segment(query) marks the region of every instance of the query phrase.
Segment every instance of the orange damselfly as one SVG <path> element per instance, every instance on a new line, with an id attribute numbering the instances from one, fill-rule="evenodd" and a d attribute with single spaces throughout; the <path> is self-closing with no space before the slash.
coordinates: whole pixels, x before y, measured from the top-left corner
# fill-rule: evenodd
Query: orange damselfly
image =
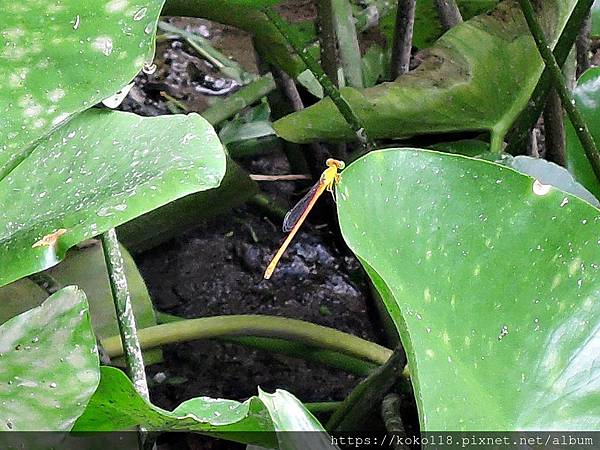
<path id="1" fill-rule="evenodd" d="M 346 164 L 342 161 L 329 158 L 326 162 L 327 167 L 320 177 L 318 181 L 309 191 L 286 215 L 283 222 L 283 231 L 289 233 L 285 240 L 269 264 L 264 274 L 264 279 L 269 279 L 272 275 L 280 259 L 311 210 L 318 199 L 324 191 L 333 192 L 333 188 L 340 180 L 340 174 L 338 170 L 343 170 Z"/>

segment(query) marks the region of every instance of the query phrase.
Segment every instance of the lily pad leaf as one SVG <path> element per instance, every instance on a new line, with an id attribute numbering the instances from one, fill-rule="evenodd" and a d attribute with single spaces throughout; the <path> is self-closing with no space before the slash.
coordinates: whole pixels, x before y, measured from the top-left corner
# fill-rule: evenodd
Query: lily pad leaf
<path id="1" fill-rule="evenodd" d="M 592 68 L 587 71 L 578 79 L 577 84 L 573 92 L 577 107 L 582 114 L 590 131 L 593 136 L 596 143 L 600 143 L 600 68 Z M 582 147 L 575 130 L 569 120 L 566 124 L 566 143 L 567 165 L 568 169 L 572 173 L 576 180 L 582 184 L 599 199 L 600 197 L 600 183 L 596 177 Z"/>
<path id="2" fill-rule="evenodd" d="M 0 370 L 0 402 L 2 406 L 2 416 L 0 420 L 0 431 L 68 431 L 86 407 L 100 380 L 98 355 L 96 349 L 96 340 L 91 327 L 86 298 L 82 290 L 72 286 L 63 289 L 50 297 L 40 306 L 14 317 L 0 326 L 0 351 L 2 363 Z"/>
<path id="3" fill-rule="evenodd" d="M 217 187 L 225 173 L 225 154 L 213 128 L 198 115 L 143 118 L 128 113 L 91 109 L 79 115 L 39 144 L 25 161 L 0 182 L 0 286 L 19 278 L 51 267 L 63 259 L 68 248 L 176 199 L 192 193 Z"/>
<path id="4" fill-rule="evenodd" d="M 172 412 L 166 411 L 151 404 L 138 395 L 130 381 L 122 371 L 109 367 L 101 367 L 101 383 L 85 411 L 78 420 L 73 429 L 75 431 L 113 431 L 129 429 L 139 424 L 149 430 L 192 431 L 216 434 L 222 433 L 225 438 L 245 443 L 252 443 L 272 448 L 276 446 L 273 424 L 264 406 L 255 396 L 243 403 L 230 400 L 201 397 L 189 400 L 183 403 Z"/>
<path id="5" fill-rule="evenodd" d="M 455 27 L 441 37 L 433 47 L 424 52 L 422 62 L 418 68 L 394 81 L 362 90 L 343 88 L 341 93 L 364 125 L 369 138 L 401 138 L 422 134 L 474 131 L 490 132 L 492 150 L 500 154 L 502 140 L 521 110 L 525 108 L 543 70 L 543 64 L 517 2 L 503 1 L 490 13 L 478 16 Z M 314 141 L 355 140 L 355 134 L 343 118 L 331 100 L 327 98 L 306 109 L 286 116 L 274 123 L 274 129 L 282 138 L 299 143 Z M 541 1 L 538 15 L 550 44 L 554 45 L 573 9 L 576 0 L 560 1 Z"/>
<path id="6" fill-rule="evenodd" d="M 592 430 L 600 427 L 600 358 L 598 354 L 600 314 L 596 301 L 600 290 L 600 211 L 581 199 L 495 163 L 460 156 L 415 149 L 393 149 L 373 152 L 351 164 L 343 173 L 337 192 L 339 218 L 344 239 L 370 272 L 400 334 L 407 353 L 422 430 Z"/>
<path id="7" fill-rule="evenodd" d="M 259 389 L 259 398 L 267 409 L 271 417 L 276 432 L 280 450 L 303 450 L 308 449 L 331 450 L 340 450 L 337 446 L 332 444 L 332 440 L 319 422 L 296 397 L 286 391 L 277 389 L 272 395 Z"/>
<path id="8" fill-rule="evenodd" d="M 103 0 L 88 2 L 77 0 L 49 1 L 31 1 L 5 2 L 0 23 L 2 46 L 0 53 L 0 78 L 3 84 L 0 94 L 0 111 L 3 119 L 0 128 L 0 178 L 4 177 L 29 151 L 34 143 L 73 116 L 115 93 L 134 78 L 146 61 L 151 61 L 154 51 L 155 29 L 164 0 Z"/>

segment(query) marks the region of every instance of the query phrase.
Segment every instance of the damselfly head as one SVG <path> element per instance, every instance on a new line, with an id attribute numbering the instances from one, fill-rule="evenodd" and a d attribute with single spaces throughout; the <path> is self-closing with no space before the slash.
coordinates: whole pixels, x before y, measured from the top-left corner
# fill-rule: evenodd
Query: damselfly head
<path id="1" fill-rule="evenodd" d="M 326 163 L 327 167 L 331 167 L 334 166 L 339 170 L 343 170 L 345 166 L 345 164 L 343 161 L 334 159 L 332 158 L 328 158 L 326 161 Z"/>

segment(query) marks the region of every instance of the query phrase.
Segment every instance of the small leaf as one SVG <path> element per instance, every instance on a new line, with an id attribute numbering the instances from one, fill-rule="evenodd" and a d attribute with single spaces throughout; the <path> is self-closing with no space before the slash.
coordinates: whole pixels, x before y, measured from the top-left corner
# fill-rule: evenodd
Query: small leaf
<path id="1" fill-rule="evenodd" d="M 62 260 L 68 248 L 180 197 L 218 186 L 225 171 L 225 157 L 223 149 L 212 127 L 198 115 L 145 118 L 121 112 L 92 109 L 79 115 L 39 144 L 25 161 L 0 182 L 0 286 L 27 275 L 49 268 Z M 65 230 L 52 245 L 33 246 L 61 228 Z"/>
<path id="2" fill-rule="evenodd" d="M 2 47 L 0 51 L 0 79 L 4 83 L 0 93 L 0 111 L 3 123 L 0 129 L 0 179 L 26 155 L 34 143 L 76 114 L 90 107 L 116 92 L 133 79 L 142 68 L 145 61 L 152 61 L 156 25 L 164 0 L 103 0 L 84 2 L 77 0 L 64 0 L 60 2 L 42 1 L 3 2 L 3 13 L 0 19 Z"/>
<path id="3" fill-rule="evenodd" d="M 68 431 L 84 410 L 99 382 L 99 363 L 96 348 L 96 340 L 91 328 L 86 298 L 83 292 L 72 285 L 52 295 L 42 305 L 13 318 L 0 326 L 0 401 L 2 413 L 0 419 L 0 431 Z"/>
<path id="4" fill-rule="evenodd" d="M 345 168 L 336 192 L 339 218 L 343 237 L 371 275 L 395 323 L 407 354 L 422 430 L 592 430 L 600 427 L 600 358 L 598 354 L 600 317 L 597 299 L 600 288 L 600 211 L 578 198 L 550 186 L 541 189 L 536 181 L 511 169 L 486 161 L 416 149 L 389 149 L 370 153 Z"/>

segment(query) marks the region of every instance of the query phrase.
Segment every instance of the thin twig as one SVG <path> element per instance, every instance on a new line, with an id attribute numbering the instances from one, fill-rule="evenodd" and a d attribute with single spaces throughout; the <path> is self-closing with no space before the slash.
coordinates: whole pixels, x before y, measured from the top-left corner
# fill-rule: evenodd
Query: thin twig
<path id="1" fill-rule="evenodd" d="M 305 180 L 309 180 L 312 178 L 308 175 L 299 174 L 279 175 L 269 175 L 253 174 L 249 174 L 251 180 L 258 181 L 290 181 Z"/>
<path id="2" fill-rule="evenodd" d="M 391 80 L 395 79 L 399 76 L 408 72 L 409 70 L 412 47 L 413 32 L 416 6 L 416 0 L 398 0 L 392 55 L 390 72 Z"/>
<path id="3" fill-rule="evenodd" d="M 577 62 L 577 66 L 576 77 L 579 78 L 585 71 L 591 67 L 590 60 L 590 44 L 591 22 L 591 18 L 589 14 L 583 23 L 576 42 Z"/>
<path id="4" fill-rule="evenodd" d="M 583 117 L 577 108 L 570 92 L 566 86 L 565 81 L 560 68 L 545 37 L 542 29 L 536 19 L 533 7 L 529 0 L 519 0 L 520 5 L 532 35 L 536 43 L 538 50 L 551 74 L 553 80 L 553 84 L 559 95 L 566 111 L 574 127 L 583 148 L 597 179 L 600 180 L 600 154 L 598 153 L 596 145 Z"/>
<path id="5" fill-rule="evenodd" d="M 546 151 L 545 159 L 564 167 L 566 166 L 565 138 L 564 115 L 562 104 L 559 96 L 554 88 L 548 98 L 544 111 L 544 124 Z"/>
<path id="6" fill-rule="evenodd" d="M 326 95 L 329 96 L 337 108 L 351 128 L 355 133 L 358 140 L 367 150 L 371 147 L 368 138 L 365 128 L 361 121 L 326 74 L 321 67 L 303 46 L 301 42 L 297 37 L 293 29 L 271 8 L 266 8 L 265 13 L 269 20 L 278 30 L 300 57 L 322 86 Z"/>
<path id="7" fill-rule="evenodd" d="M 117 320 L 120 332 L 120 340 L 123 347 L 128 372 L 137 392 L 144 398 L 149 400 L 149 394 L 140 344 L 138 338 L 129 289 L 125 273 L 123 260 L 115 230 L 111 229 L 100 236 L 102 243 L 103 251 L 115 307 Z"/>
<path id="8" fill-rule="evenodd" d="M 455 0 L 435 0 L 436 7 L 442 24 L 443 29 L 446 31 L 459 24 L 463 21 L 461 13 L 457 5 Z"/>

